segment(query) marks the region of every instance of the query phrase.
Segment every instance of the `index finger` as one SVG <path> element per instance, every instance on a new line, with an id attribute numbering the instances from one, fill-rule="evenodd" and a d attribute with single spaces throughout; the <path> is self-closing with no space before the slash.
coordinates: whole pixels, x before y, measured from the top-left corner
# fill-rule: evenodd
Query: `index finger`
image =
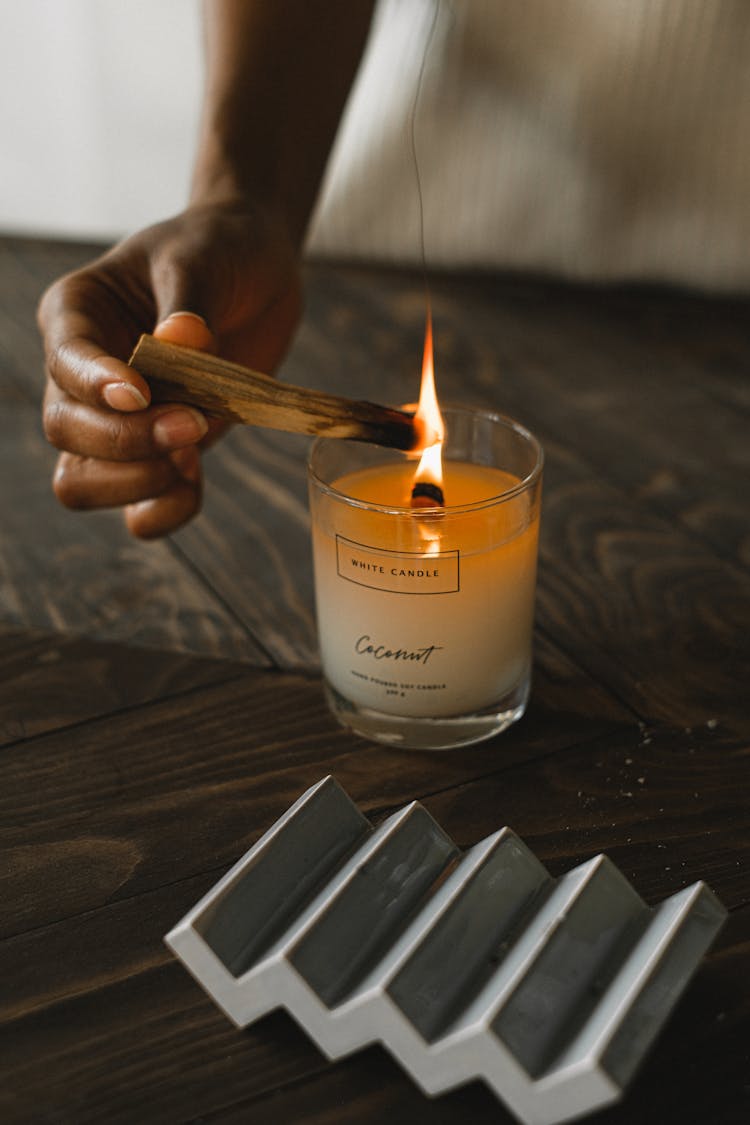
<path id="1" fill-rule="evenodd" d="M 123 360 L 112 354 L 110 350 L 116 348 L 125 353 L 130 350 L 127 329 L 118 319 L 116 311 L 102 309 L 102 293 L 82 274 L 67 277 L 53 285 L 43 297 L 38 310 L 38 320 L 44 341 L 47 372 L 56 385 L 78 401 L 97 407 L 106 407 L 121 411 L 143 410 L 150 403 L 150 390 L 145 380 Z M 106 339 L 102 324 L 110 316 L 111 340 Z M 100 316 L 95 313 L 97 300 L 100 307 Z"/>

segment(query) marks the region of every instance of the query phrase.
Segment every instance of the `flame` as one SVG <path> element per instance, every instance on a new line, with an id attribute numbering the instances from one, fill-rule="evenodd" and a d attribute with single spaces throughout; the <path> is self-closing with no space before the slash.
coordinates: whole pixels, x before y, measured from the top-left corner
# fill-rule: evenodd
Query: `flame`
<path id="1" fill-rule="evenodd" d="M 445 428 L 438 402 L 435 384 L 431 309 L 428 305 L 419 401 L 415 416 L 424 443 L 421 452 L 421 456 L 412 483 L 424 482 L 443 487 L 442 450 L 445 435 Z M 434 555 L 440 552 L 441 532 L 434 520 L 419 520 L 419 532 L 425 555 Z"/>
<path id="2" fill-rule="evenodd" d="M 419 401 L 415 416 L 424 444 L 421 451 L 421 456 L 413 482 L 428 482 L 442 487 L 443 482 L 442 461 L 442 447 L 445 436 L 445 427 L 438 403 L 435 385 L 431 310 L 428 306 Z"/>

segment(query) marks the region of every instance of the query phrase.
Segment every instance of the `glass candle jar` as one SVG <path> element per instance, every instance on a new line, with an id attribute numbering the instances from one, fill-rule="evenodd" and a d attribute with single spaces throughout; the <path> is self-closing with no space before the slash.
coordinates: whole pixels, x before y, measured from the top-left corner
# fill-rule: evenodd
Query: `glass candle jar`
<path id="1" fill-rule="evenodd" d="M 368 739 L 416 749 L 450 749 L 487 739 L 519 719 L 525 710 L 530 688 L 535 583 L 543 459 L 541 447 L 531 433 L 509 418 L 473 409 L 450 407 L 443 411 L 447 432 L 443 448 L 444 506 L 412 509 L 409 500 L 417 462 L 392 450 L 333 439 L 317 439 L 312 448 L 308 469 L 310 491 L 318 632 L 325 686 L 330 707 L 340 722 Z"/>

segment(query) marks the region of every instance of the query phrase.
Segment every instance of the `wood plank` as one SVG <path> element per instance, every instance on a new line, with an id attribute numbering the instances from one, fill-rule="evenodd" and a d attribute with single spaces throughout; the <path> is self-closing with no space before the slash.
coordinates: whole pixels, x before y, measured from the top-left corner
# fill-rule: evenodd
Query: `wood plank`
<path id="1" fill-rule="evenodd" d="M 563 294 L 547 308 L 543 319 L 530 323 L 519 320 L 514 303 L 489 316 L 486 304 L 478 304 L 483 319 L 477 335 L 477 361 L 486 371 L 494 354 L 506 355 L 512 374 L 508 381 L 513 411 L 550 440 L 559 442 L 575 434 L 575 448 L 582 460 L 644 507 L 674 521 L 722 556 L 746 566 L 750 561 L 750 512 L 743 483 L 750 469 L 750 448 L 746 439 L 748 418 L 744 410 L 715 398 L 705 372 L 700 379 L 688 354 L 675 347 L 670 327 L 678 331 L 671 317 L 659 332 L 635 333 L 632 321 L 642 310 L 638 298 L 617 292 L 583 294 L 574 290 L 567 298 Z M 715 305 L 710 300 L 696 301 L 685 295 L 684 319 L 694 318 L 708 336 L 713 338 Z M 750 374 L 750 337 L 744 351 L 745 371 Z"/>
<path id="2" fill-rule="evenodd" d="M 197 901 L 219 877 L 220 872 L 210 872 L 192 879 L 181 880 L 152 892 L 108 904 L 0 942 L 0 959 L 3 968 L 4 982 L 0 1005 L 0 1024 L 25 1018 L 76 998 L 88 996 L 173 963 L 173 956 L 163 943 L 163 936 L 180 917 L 187 899 Z"/>
<path id="3" fill-rule="evenodd" d="M 43 386 L 43 352 L 35 320 L 36 305 L 44 289 L 58 277 L 99 255 L 104 247 L 98 244 L 87 244 L 45 239 L 0 236 L 0 369 L 2 373 L 0 388 L 12 384 L 30 405 L 38 405 L 41 401 Z"/>
<path id="4" fill-rule="evenodd" d="M 380 809 L 493 772 L 500 766 L 555 752 L 633 720 L 570 666 L 562 671 L 559 655 L 547 675 L 540 665 L 533 705 L 523 722 L 499 738 L 465 753 L 436 755 L 402 753 L 365 743 L 337 726 L 328 713 L 318 681 L 299 676 L 249 671 L 230 683 L 212 686 L 6 747 L 0 760 L 0 821 L 7 863 L 1 881 L 3 893 L 15 902 L 13 914 L 0 919 L 0 933 L 16 933 L 230 863 L 309 786 L 331 771 L 369 809 Z"/>
<path id="5" fill-rule="evenodd" d="M 47 286 L 58 277 L 81 266 L 99 256 L 106 248 L 106 244 L 100 241 L 77 241 L 53 238 L 2 234 L 0 238 L 0 284 L 4 300 L 4 307 L 14 315 L 20 323 L 32 325 L 36 301 Z"/>
<path id="6" fill-rule="evenodd" d="M 0 742 L 0 821 L 4 847 L 2 973 L 0 1048 L 10 1079 L 0 1086 L 3 1121 L 266 1120 L 292 1121 L 501 1120 L 495 1099 L 477 1086 L 429 1103 L 378 1049 L 330 1067 L 288 1018 L 275 1014 L 246 1034 L 237 1033 L 161 946 L 161 935 L 307 786 L 331 770 L 375 820 L 417 795 L 463 846 L 508 821 L 556 873 L 604 849 L 651 902 L 701 876 L 736 910 L 624 1107 L 591 1119 L 609 1122 L 731 1124 L 747 1117 L 743 1024 L 748 1018 L 747 766 L 748 718 L 739 690 L 748 675 L 747 509 L 745 497 L 748 334 L 747 303 L 656 292 L 598 291 L 533 281 L 444 279 L 435 282 L 438 372 L 451 396 L 504 407 L 538 428 L 549 451 L 535 693 L 528 718 L 493 743 L 456 755 L 406 754 L 370 746 L 334 726 L 314 678 L 263 671 L 236 672 L 235 667 L 60 639 L 0 637 Z M 0 464 L 0 497 L 9 513 L 0 547 L 2 595 L 16 620 L 127 637 L 152 644 L 262 660 L 247 638 L 256 632 L 278 663 L 311 667 L 314 645 L 302 444 L 266 435 L 233 435 L 208 468 L 216 484 L 207 515 L 163 553 L 132 554 L 128 538 L 93 519 L 58 511 L 40 469 L 38 344 L 32 318 L 37 288 L 90 255 L 88 248 L 0 241 L 0 392 L 15 443 Z M 311 273 L 309 314 L 283 373 L 289 381 L 367 397 L 375 384 L 386 402 L 413 398 L 421 355 L 425 296 L 414 277 L 317 266 Z"/>
<path id="7" fill-rule="evenodd" d="M 221 867 L 185 878 L 197 856 L 231 862 L 292 800 L 290 767 L 302 785 L 318 776 L 321 764 L 300 763 L 300 741 L 308 737 L 315 685 L 295 677 L 249 672 L 239 693 L 232 684 L 191 693 L 191 708 L 176 722 L 176 700 L 135 715 L 93 723 L 5 751 L 1 792 L 24 827 L 5 839 L 32 844 L 21 897 L 45 899 L 45 885 L 65 886 L 76 915 L 0 943 L 3 979 L 11 982 L 0 1017 L 0 1047 L 11 1080 L 4 1087 L 4 1120 L 24 1121 L 32 1111 L 69 1122 L 183 1119 L 220 1110 L 263 1116 L 272 1108 L 280 1121 L 296 1122 L 305 1097 L 311 1114 L 335 1115 L 336 1096 L 358 1111 L 360 1093 L 382 1089 L 384 1094 L 363 1100 L 363 1120 L 377 1121 L 380 1108 L 406 1104 L 424 1115 L 452 1112 L 475 1121 L 497 1120 L 495 1101 L 474 1087 L 428 1103 L 377 1050 L 331 1068 L 285 1016 L 272 1016 L 243 1035 L 235 1031 L 161 947 L 160 936 L 220 873 Z M 497 827 L 501 810 L 551 865 L 565 866 L 604 845 L 640 889 L 656 897 L 709 870 L 722 896 L 741 896 L 735 873 L 747 835 L 735 818 L 744 762 L 719 727 L 704 729 L 684 744 L 673 732 L 650 732 L 633 725 L 576 749 L 532 755 L 526 737 L 514 751 L 512 734 L 498 741 L 489 773 L 476 783 L 454 788 L 471 763 L 442 756 L 387 754 L 390 764 L 362 744 L 335 759 L 336 774 L 364 806 L 380 812 L 422 788 L 438 791 L 426 803 L 464 844 Z M 724 1090 L 734 1090 L 740 1073 L 736 1031 L 746 1012 L 746 999 L 737 985 L 746 939 L 719 949 L 730 988 L 705 990 L 714 1006 L 700 1011 L 704 1026 L 717 1027 Z M 262 701 L 285 687 L 284 713 L 298 712 L 296 746 L 286 719 L 270 718 L 266 729 L 249 690 L 254 679 Z M 693 819 L 682 810 L 695 784 L 712 811 L 709 819 Z M 680 1020 L 672 1056 L 690 1066 L 696 1041 L 684 1046 L 684 1032 L 697 1024 Z M 130 878 L 118 889 L 124 859 L 146 867 L 147 883 Z M 646 779 L 637 804 L 622 791 L 641 775 Z M 254 716 L 256 755 L 241 752 Z M 19 801 L 14 779 L 37 800 Z M 95 895 L 77 899 L 84 882 L 95 886 Z M 557 683 L 558 698 L 581 699 Z M 153 858 L 142 845 L 154 828 Z"/>
<path id="8" fill-rule="evenodd" d="M 497 1120 L 496 1101 L 473 1086 L 430 1103 L 377 1049 L 329 1066 L 290 1019 L 278 1013 L 240 1034 L 164 949 L 160 936 L 210 883 L 207 875 L 104 907 L 0 944 L 3 975 L 8 983 L 0 1010 L 0 1042 L 7 1078 L 0 1093 L 4 1121 L 28 1120 L 30 1111 L 62 1121 L 147 1121 L 205 1119 L 227 1122 L 252 1119 L 336 1121 L 342 1099 L 357 1120 L 381 1122 L 383 1110 L 405 1105 L 431 1120 Z M 750 942 L 750 907 L 735 912 L 668 1027 L 625 1107 L 631 1118 L 614 1109 L 601 1117 L 602 1122 L 642 1120 L 664 1123 L 688 1120 L 712 1125 L 725 1117 L 709 1115 L 737 1105 L 746 1069 L 741 1032 L 750 1004 L 743 970 Z M 698 1115 L 685 1118 L 684 1086 L 664 1079 L 701 1061 L 700 1081 L 688 1092 L 697 1099 Z M 659 1117 L 642 1117 L 660 1084 Z M 633 850 L 633 863 L 640 868 L 644 852 Z"/>
<path id="9" fill-rule="evenodd" d="M 304 464 L 308 442 L 299 436 L 236 429 L 205 458 L 206 490 L 201 518 L 173 536 L 174 545 L 231 608 L 246 629 L 259 639 L 275 663 L 282 668 L 316 668 L 319 664 L 315 620 L 310 525 Z"/>
<path id="10" fill-rule="evenodd" d="M 606 290 L 605 299 L 610 313 L 650 352 L 654 346 L 668 358 L 668 364 L 690 382 L 702 387 L 706 394 L 734 410 L 750 412 L 750 387 L 748 383 L 748 346 L 750 342 L 747 295 L 704 292 L 669 287 L 625 286 Z"/>
<path id="11" fill-rule="evenodd" d="M 629 503 L 618 491 L 590 478 L 573 463 L 564 471 L 559 463 L 543 504 L 543 525 L 537 607 L 539 622 L 569 654 L 647 721 L 667 722 L 679 727 L 719 720 L 739 732 L 747 730 L 747 709 L 737 685 L 747 682 L 750 671 L 750 583 L 747 576 L 665 522 Z"/>
<path id="12" fill-rule="evenodd" d="M 239 1098 L 271 1089 L 303 1073 L 320 1068 L 323 1059 L 301 1030 L 281 1014 L 270 1016 L 251 1032 L 239 1033 L 185 977 L 184 969 L 174 963 L 61 1004 L 50 1012 L 43 1012 L 0 1026 L 0 1043 L 6 1080 L 0 1090 L 0 1109 L 4 1123 L 49 1120 L 79 1125 L 104 1121 L 121 1123 L 179 1121 L 213 1108 L 223 1089 Z"/>
<path id="13" fill-rule="evenodd" d="M 453 787 L 424 799 L 428 810 L 464 848 L 494 831 L 501 820 L 510 824 L 556 876 L 592 856 L 605 851 L 648 902 L 655 902 L 703 878 L 731 910 L 750 905 L 750 811 L 746 797 L 750 766 L 750 745 L 734 740 L 724 728 L 703 726 L 688 730 L 661 728 L 622 728 L 562 753 L 546 755 L 530 764 L 517 763 L 492 776 Z"/>
<path id="14" fill-rule="evenodd" d="M 689 738 L 662 730 L 643 734 L 619 731 L 585 745 L 514 763 L 497 762 L 495 771 L 423 797 L 424 806 L 464 850 L 508 823 L 556 876 L 604 851 L 648 902 L 655 903 L 702 878 L 733 912 L 750 907 L 748 813 L 741 786 L 747 771 L 747 748 L 727 745 L 716 731 L 702 731 Z M 184 843 L 158 885 L 123 896 L 102 893 L 84 909 L 38 926 L 0 941 L 6 984 L 0 1003 L 0 1020 L 17 1017 L 169 962 L 160 938 L 224 872 L 224 866 L 201 869 L 200 857 L 187 853 Z M 246 796 L 248 844 L 270 826 L 281 805 L 265 821 L 250 795 Z M 66 851 L 85 866 L 87 858 L 79 833 L 77 849 L 69 843 L 58 850 L 58 872 L 64 870 Z M 246 843 L 227 838 L 227 866 L 239 857 Z M 58 956 L 45 963 L 42 953 L 45 945 L 54 945 Z M 49 846 L 36 852 L 37 867 L 44 866 Z M 31 871 L 26 880 L 40 883 L 39 872 Z M 370 812 L 377 821 L 391 808 Z M 359 802 L 364 809 L 371 803 L 366 795 Z M 32 840 L 39 826 L 32 824 L 29 833 Z M 8 852 L 11 865 L 14 859 L 12 842 Z M 717 772 L 717 757 L 726 765 Z M 107 886 L 93 877 L 103 893 Z"/>
<path id="15" fill-rule="evenodd" d="M 240 668 L 227 661 L 199 660 L 179 653 L 166 653 L 51 634 L 19 632 L 0 626 L 0 746 L 155 700 L 181 694 L 207 684 L 228 681 L 239 674 Z"/>
<path id="16" fill-rule="evenodd" d="M 91 635 L 99 639 L 249 661 L 258 664 L 268 663 L 265 653 L 230 612 L 185 565 L 179 562 L 165 543 L 143 543 L 131 539 L 116 512 L 71 513 L 56 504 L 49 485 L 55 455 L 41 437 L 37 409 L 18 407 L 6 412 L 6 431 L 0 447 L 0 506 L 4 512 L 0 537 L 0 620 L 6 624 L 52 632 Z"/>

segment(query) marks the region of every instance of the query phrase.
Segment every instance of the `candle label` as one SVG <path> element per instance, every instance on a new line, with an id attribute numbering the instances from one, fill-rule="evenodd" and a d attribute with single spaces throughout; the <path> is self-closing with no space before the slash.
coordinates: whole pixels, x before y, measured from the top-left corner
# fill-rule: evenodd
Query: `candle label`
<path id="1" fill-rule="evenodd" d="M 408 553 L 373 547 L 336 535 L 337 572 L 339 576 L 358 585 L 377 590 L 399 594 L 418 595 L 459 593 L 460 587 L 459 550 L 454 550 L 428 554 L 422 552 Z"/>

